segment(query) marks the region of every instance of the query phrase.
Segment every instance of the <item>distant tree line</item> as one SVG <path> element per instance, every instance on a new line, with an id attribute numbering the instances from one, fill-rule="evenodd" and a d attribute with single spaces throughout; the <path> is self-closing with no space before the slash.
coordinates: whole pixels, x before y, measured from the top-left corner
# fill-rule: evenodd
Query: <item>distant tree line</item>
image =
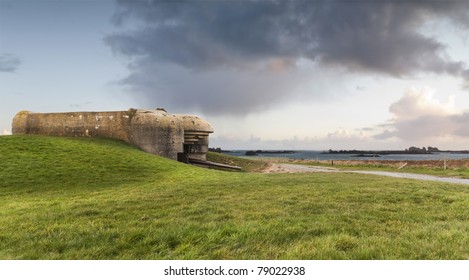
<path id="1" fill-rule="evenodd" d="M 211 152 L 222 153 L 226 153 L 231 152 L 231 151 L 220 149 L 222 148 L 219 147 L 215 148 L 209 148 L 210 153 Z"/>
<path id="2" fill-rule="evenodd" d="M 354 150 L 334 150 L 330 149 L 326 152 L 323 153 L 336 154 L 358 154 L 379 155 L 400 154 L 430 154 L 436 152 L 440 152 L 439 148 L 428 146 L 430 147 L 424 147 L 420 148 L 411 146 L 410 148 L 403 150 L 388 150 L 376 151 Z"/>
<path id="3" fill-rule="evenodd" d="M 419 153 L 423 154 L 428 153 L 439 152 L 440 150 L 438 148 L 429 146 L 428 148 L 423 147 L 421 148 L 415 147 L 411 147 L 405 150 L 408 151 L 411 153 Z"/>

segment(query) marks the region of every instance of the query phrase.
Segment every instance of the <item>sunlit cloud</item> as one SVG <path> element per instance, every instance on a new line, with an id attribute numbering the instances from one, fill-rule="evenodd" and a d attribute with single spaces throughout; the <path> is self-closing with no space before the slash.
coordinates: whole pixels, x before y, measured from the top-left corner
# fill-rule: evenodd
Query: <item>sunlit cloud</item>
<path id="1" fill-rule="evenodd" d="M 386 127 L 387 129 L 381 133 L 374 136 L 377 139 L 383 140 L 395 137 L 402 140 L 422 140 L 426 139 L 430 140 L 445 137 L 453 137 L 453 139 L 457 137 L 469 137 L 469 131 L 468 125 L 469 121 L 469 113 L 456 109 L 455 106 L 454 96 L 450 96 L 444 101 L 440 101 L 434 97 L 434 90 L 428 87 L 422 87 L 418 88 L 412 88 L 407 91 L 401 99 L 391 105 L 389 110 L 393 117 Z"/>
<path id="2" fill-rule="evenodd" d="M 434 97 L 435 93 L 434 89 L 427 86 L 421 87 L 413 87 L 408 90 L 400 100 L 392 104 L 389 109 L 395 119 L 401 120 L 408 119 L 414 119 L 418 117 L 429 116 L 442 116 L 460 113 L 459 111 L 455 109 L 455 101 L 453 95 L 449 95 L 445 101 L 440 101 Z"/>

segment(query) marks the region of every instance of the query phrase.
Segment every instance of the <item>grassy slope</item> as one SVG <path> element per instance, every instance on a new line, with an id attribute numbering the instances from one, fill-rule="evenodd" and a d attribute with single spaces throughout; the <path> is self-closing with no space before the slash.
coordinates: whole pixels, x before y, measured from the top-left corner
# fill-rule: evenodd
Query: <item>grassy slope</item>
<path id="1" fill-rule="evenodd" d="M 465 186 L 412 181 L 354 174 L 258 174 L 220 171 L 197 168 L 143 153 L 120 142 L 100 139 L 68 139 L 48 137 L 26 137 L 10 136 L 0 138 L 0 259 L 397 259 L 469 259 L 469 227 L 467 210 L 469 206 L 469 189 Z"/>
<path id="2" fill-rule="evenodd" d="M 258 172 L 267 167 L 268 163 L 264 161 L 258 160 L 252 160 L 236 157 L 226 155 L 221 153 L 209 152 L 207 155 L 207 160 L 215 162 L 229 165 L 234 166 L 238 166 L 242 168 L 242 171 L 251 172 Z"/>

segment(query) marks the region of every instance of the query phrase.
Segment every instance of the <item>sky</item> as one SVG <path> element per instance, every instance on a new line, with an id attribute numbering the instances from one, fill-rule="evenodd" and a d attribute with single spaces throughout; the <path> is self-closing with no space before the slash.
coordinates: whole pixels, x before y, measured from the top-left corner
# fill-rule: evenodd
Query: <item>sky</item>
<path id="1" fill-rule="evenodd" d="M 110 0 L 0 0 L 0 135 L 11 134 L 11 122 L 15 114 L 22 110 L 37 112 L 106 111 L 163 107 L 169 112 L 201 116 L 213 125 L 215 133 L 210 136 L 210 146 L 226 149 L 287 149 L 310 150 L 345 149 L 403 149 L 413 146 L 435 146 L 441 149 L 469 149 L 469 1 L 440 0 L 336 0 L 332 1 L 286 0 L 115 1 Z"/>

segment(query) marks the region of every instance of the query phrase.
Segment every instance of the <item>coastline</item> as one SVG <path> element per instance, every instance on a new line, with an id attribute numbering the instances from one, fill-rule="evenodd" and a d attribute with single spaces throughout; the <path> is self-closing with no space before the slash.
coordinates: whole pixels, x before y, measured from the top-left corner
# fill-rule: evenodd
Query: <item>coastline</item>
<path id="1" fill-rule="evenodd" d="M 246 152 L 250 150 L 232 150 L 222 153 L 232 156 L 250 158 L 248 159 L 267 158 L 292 159 L 293 160 L 350 160 L 365 161 L 369 160 L 386 161 L 415 161 L 438 160 L 450 160 L 469 159 L 469 153 L 462 151 L 460 153 L 457 151 L 443 151 L 421 154 L 423 153 L 396 153 L 380 154 L 379 156 L 375 156 L 377 151 L 367 151 L 370 153 L 363 153 L 367 156 L 361 156 L 358 150 L 354 153 L 324 153 L 324 151 L 318 150 L 290 150 L 294 153 L 264 153 L 248 156 L 246 156 Z"/>

